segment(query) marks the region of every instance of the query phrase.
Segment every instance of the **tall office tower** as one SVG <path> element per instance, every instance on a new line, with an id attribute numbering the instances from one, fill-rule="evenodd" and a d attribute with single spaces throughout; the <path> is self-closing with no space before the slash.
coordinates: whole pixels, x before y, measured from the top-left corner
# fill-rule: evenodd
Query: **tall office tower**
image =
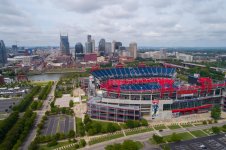
<path id="1" fill-rule="evenodd" d="M 106 45 L 105 39 L 101 39 L 99 42 L 98 51 L 100 55 L 100 56 L 104 56 L 105 54 L 105 49 L 106 51 L 105 47 L 105 43 Z"/>
<path id="2" fill-rule="evenodd" d="M 3 40 L 0 40 L 0 66 L 5 66 L 5 65 L 7 62 L 7 54 L 5 45 Z"/>
<path id="3" fill-rule="evenodd" d="M 15 55 L 16 53 L 17 55 L 18 49 L 17 45 L 12 45 L 12 51 Z"/>
<path id="4" fill-rule="evenodd" d="M 77 44 L 76 42 L 75 49 L 75 56 L 76 62 L 78 59 L 78 61 L 83 59 L 84 54 L 83 47 L 82 43 L 78 42 Z"/>
<path id="5" fill-rule="evenodd" d="M 86 49 L 86 53 L 93 53 L 93 52 L 95 49 L 95 40 L 92 40 L 91 35 L 88 35 L 87 38 L 87 42 L 85 44 Z"/>
<path id="6" fill-rule="evenodd" d="M 109 55 L 111 54 L 112 46 L 111 42 L 105 42 L 105 52 L 108 56 Z"/>
<path id="7" fill-rule="evenodd" d="M 69 43 L 68 36 L 61 36 L 60 34 L 60 47 L 61 53 L 65 55 L 69 55 L 70 53 Z"/>
<path id="8" fill-rule="evenodd" d="M 87 35 L 87 42 L 91 42 L 91 35 Z"/>
<path id="9" fill-rule="evenodd" d="M 92 54 L 95 50 L 95 40 L 93 39 L 91 40 L 92 46 Z"/>
<path id="10" fill-rule="evenodd" d="M 112 42 L 112 46 L 111 53 L 114 53 L 115 51 L 115 42 L 117 42 L 113 40 Z"/>
<path id="11" fill-rule="evenodd" d="M 118 50 L 119 50 L 119 49 L 122 45 L 122 43 L 120 42 L 115 42 L 115 49 Z"/>
<path id="12" fill-rule="evenodd" d="M 122 43 L 120 42 L 113 41 L 112 44 L 112 53 L 114 53 L 119 50 L 119 49 L 122 45 Z"/>
<path id="13" fill-rule="evenodd" d="M 133 42 L 134 43 L 130 43 L 129 46 L 130 56 L 134 58 L 134 60 L 137 56 L 137 43 Z"/>

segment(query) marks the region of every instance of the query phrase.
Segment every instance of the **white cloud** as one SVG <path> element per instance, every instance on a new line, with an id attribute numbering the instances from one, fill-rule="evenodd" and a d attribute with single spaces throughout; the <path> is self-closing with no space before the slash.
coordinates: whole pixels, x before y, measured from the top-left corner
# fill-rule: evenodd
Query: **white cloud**
<path id="1" fill-rule="evenodd" d="M 131 41 L 136 41 L 141 46 L 225 46 L 226 32 L 226 0 L 188 0 L 138 0 L 113 0 L 109 1 L 105 0 L 22 0 L 18 1 L 8 0 L 0 0 L 0 39 L 3 39 L 8 47 L 17 39 L 20 45 L 30 46 L 35 45 L 59 45 L 59 33 L 68 33 L 71 47 L 77 42 L 85 42 L 87 34 L 92 34 L 98 44 L 100 38 L 104 38 L 108 41 L 117 40 L 122 41 L 125 46 Z"/>

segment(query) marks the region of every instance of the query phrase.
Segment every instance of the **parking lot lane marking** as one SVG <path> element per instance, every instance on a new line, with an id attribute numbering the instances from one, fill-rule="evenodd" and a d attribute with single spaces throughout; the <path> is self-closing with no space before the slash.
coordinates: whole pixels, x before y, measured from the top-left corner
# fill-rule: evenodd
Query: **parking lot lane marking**
<path id="1" fill-rule="evenodd" d="M 53 135 L 53 127 L 56 119 L 54 117 L 53 120 L 54 120 L 52 125 L 51 126 L 51 135 Z"/>
<path id="2" fill-rule="evenodd" d="M 51 135 L 51 130 L 50 132 L 48 131 L 52 129 L 50 127 L 53 120 L 53 119 L 54 118 L 50 117 L 49 116 L 48 121 L 49 119 L 48 124 L 46 132 L 46 135 L 50 135 L 49 134 Z"/>
<path id="3" fill-rule="evenodd" d="M 76 120 L 74 115 L 73 120 L 74 126 L 74 130 L 76 133 Z"/>

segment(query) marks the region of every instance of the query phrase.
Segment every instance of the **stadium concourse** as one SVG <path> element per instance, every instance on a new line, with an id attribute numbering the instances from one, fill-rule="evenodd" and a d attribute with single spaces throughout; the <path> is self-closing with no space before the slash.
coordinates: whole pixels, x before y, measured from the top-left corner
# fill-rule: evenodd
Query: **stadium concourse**
<path id="1" fill-rule="evenodd" d="M 125 68 L 121 63 L 114 68 L 109 68 L 101 69 L 97 66 L 92 69 L 90 78 L 89 79 L 89 93 L 91 97 L 87 104 L 88 108 L 87 112 L 91 118 L 123 122 L 129 119 L 137 120 L 143 117 L 151 119 L 169 119 L 191 114 L 207 112 L 215 105 L 220 105 L 224 103 L 224 90 L 226 86 L 225 81 L 214 83 L 212 79 L 208 77 L 196 77 L 189 83 L 180 82 L 176 77 L 177 76 L 175 68 L 152 67 L 141 65 L 143 66 Z"/>

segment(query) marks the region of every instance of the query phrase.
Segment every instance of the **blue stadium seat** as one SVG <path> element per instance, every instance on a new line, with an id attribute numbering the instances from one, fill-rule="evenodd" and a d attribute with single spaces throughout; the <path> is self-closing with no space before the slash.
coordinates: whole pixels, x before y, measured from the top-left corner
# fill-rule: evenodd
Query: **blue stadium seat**
<path id="1" fill-rule="evenodd" d="M 133 68 L 114 68 L 106 69 L 96 70 L 91 73 L 93 76 L 99 79 L 104 80 L 102 79 L 107 79 L 112 78 L 110 79 L 125 78 L 144 77 L 156 77 L 161 76 L 168 77 L 172 77 L 175 71 L 175 68 L 170 68 L 152 67 L 144 67 L 140 68 L 137 67 Z"/>

